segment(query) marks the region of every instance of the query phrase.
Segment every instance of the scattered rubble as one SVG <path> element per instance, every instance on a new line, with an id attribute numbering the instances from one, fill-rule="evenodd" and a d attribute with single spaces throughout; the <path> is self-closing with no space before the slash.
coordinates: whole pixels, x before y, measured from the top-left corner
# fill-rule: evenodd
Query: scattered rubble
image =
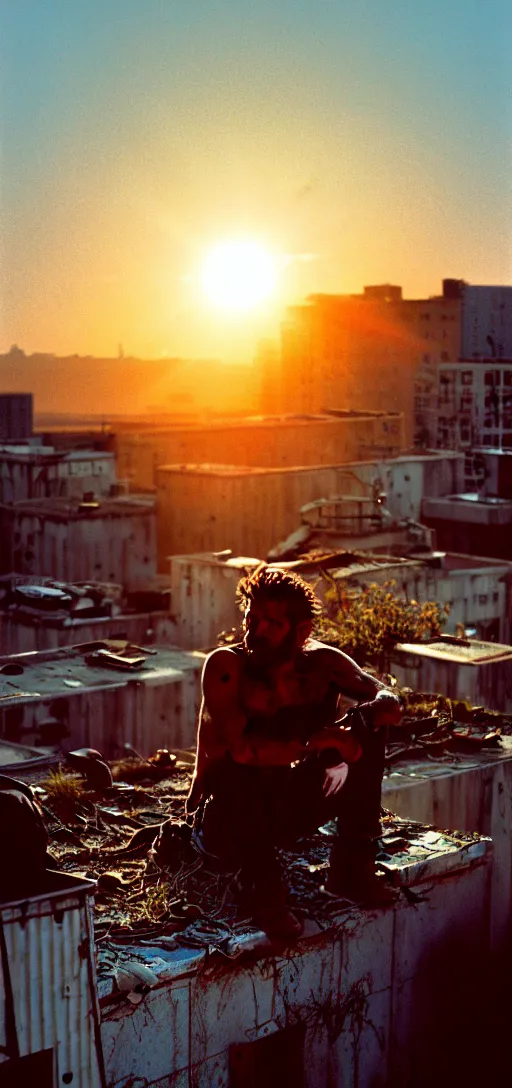
<path id="1" fill-rule="evenodd" d="M 42 809 L 49 837 L 48 848 L 52 865 L 62 873 L 95 880 L 95 936 L 101 997 L 104 1001 L 127 1000 L 136 1005 L 156 982 L 196 968 L 205 956 L 215 954 L 229 960 L 274 949 L 275 944 L 242 915 L 237 873 L 218 872 L 200 849 L 185 818 L 185 800 L 189 790 L 195 750 L 175 751 L 160 749 L 147 758 L 126 744 L 124 757 L 108 764 L 95 749 L 78 749 L 66 757 L 66 765 L 32 775 L 32 791 Z M 455 761 L 458 753 L 500 746 L 500 736 L 512 734 L 512 718 L 435 695 L 404 690 L 404 726 L 388 730 L 387 763 L 414 758 Z M 414 904 L 416 892 L 410 887 L 426 877 L 447 872 L 461 851 L 471 857 L 481 846 L 480 836 L 426 827 L 384 811 L 378 865 L 383 877 L 401 889 L 408 902 Z M 302 918 L 306 936 L 341 924 L 340 915 L 355 908 L 352 902 L 326 897 L 323 888 L 335 827 L 328 823 L 313 836 L 299 841 L 294 849 L 279 852 L 289 887 L 290 907 Z"/>
<path id="2" fill-rule="evenodd" d="M 401 726 L 390 729 L 387 740 L 386 759 L 388 765 L 401 760 L 420 759 L 453 759 L 454 754 L 476 753 L 484 749 L 494 749 L 499 746 L 501 736 L 512 735 L 512 717 L 480 707 L 473 707 L 468 703 L 431 693 L 415 692 L 403 688 L 401 693 L 404 704 L 404 716 Z"/>
<path id="3" fill-rule="evenodd" d="M 51 855 L 59 871 L 96 880 L 95 927 L 100 994 L 105 1001 L 127 999 L 136 1004 L 159 978 L 177 976 L 206 955 L 217 954 L 230 960 L 271 949 L 275 945 L 240 912 L 237 873 L 215 872 L 191 841 L 191 830 L 183 821 L 185 799 L 189 789 L 193 751 L 177 754 L 158 781 L 151 777 L 156 758 L 143 761 L 134 754 L 132 761 L 146 775 L 135 783 L 117 782 L 105 791 L 92 790 L 78 776 L 61 768 L 33 787 L 45 815 Z M 427 861 L 438 873 L 450 868 L 450 855 L 478 848 L 479 835 L 440 832 L 384 812 L 380 854 L 377 861 L 384 878 L 403 888 L 408 899 L 415 895 L 408 884 L 418 882 Z M 335 826 L 328 823 L 310 838 L 300 840 L 294 849 L 280 852 L 289 885 L 291 908 L 302 916 L 307 936 L 339 924 L 339 914 L 355 908 L 349 901 L 329 898 L 322 892 Z M 181 833 L 184 845 L 182 856 L 165 867 L 161 844 L 171 818 L 173 842 Z"/>

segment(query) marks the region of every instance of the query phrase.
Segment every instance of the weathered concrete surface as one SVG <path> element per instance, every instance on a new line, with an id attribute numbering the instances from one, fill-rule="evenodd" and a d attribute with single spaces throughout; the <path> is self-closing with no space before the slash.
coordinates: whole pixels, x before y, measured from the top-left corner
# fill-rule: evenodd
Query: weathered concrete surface
<path id="1" fill-rule="evenodd" d="M 473 856 L 459 854 L 459 867 L 442 876 L 431 876 L 426 865 L 422 882 L 414 887 L 414 906 L 403 895 L 395 908 L 372 913 L 351 908 L 340 913 L 333 928 L 259 960 L 234 964 L 216 956 L 194 974 L 157 986 L 136 1007 L 125 1002 L 104 1013 L 102 1036 L 109 1088 L 174 1088 L 192 1085 L 203 1088 L 235 1088 L 244 1084 L 276 1084 L 276 1069 L 282 1070 L 282 1082 L 310 1088 L 395 1088 L 407 1085 L 445 1084 L 443 1073 L 452 1076 L 462 1069 L 460 1038 L 481 998 L 484 965 L 488 959 L 491 864 L 490 844 L 478 843 Z M 297 1047 L 303 1046 L 298 1079 L 289 1079 L 298 1066 Z M 249 1079 L 255 1068 L 260 1079 Z M 264 1047 L 274 1047 L 266 1057 Z"/>
<path id="2" fill-rule="evenodd" d="M 494 858 L 492 882 L 491 931 L 492 948 L 496 951 L 509 950 L 512 913 L 512 737 L 503 737 L 501 750 L 483 750 L 471 757 L 457 756 L 437 762 L 430 760 L 403 762 L 391 765 L 389 773 L 384 777 L 382 799 L 383 805 L 399 815 L 442 828 L 454 828 L 463 831 L 474 831 L 492 838 Z"/>
<path id="3" fill-rule="evenodd" d="M 164 647 L 153 647 L 140 668 L 126 672 L 100 664 L 89 664 L 87 658 L 95 643 L 3 658 L 1 664 L 20 669 L 19 675 L 2 675 L 0 682 L 0 737 L 17 743 L 40 745 L 59 743 L 65 752 L 84 745 L 98 749 L 108 758 L 119 758 L 126 742 L 145 755 L 161 748 L 187 748 L 195 742 L 200 695 L 200 678 L 205 655 Z"/>

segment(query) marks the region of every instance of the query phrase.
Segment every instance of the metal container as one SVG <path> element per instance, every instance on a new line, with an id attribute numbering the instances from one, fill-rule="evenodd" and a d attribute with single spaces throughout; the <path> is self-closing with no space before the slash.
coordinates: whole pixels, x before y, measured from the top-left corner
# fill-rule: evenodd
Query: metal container
<path id="1" fill-rule="evenodd" d="M 92 913 L 90 899 L 95 883 L 80 878 L 54 872 L 47 872 L 45 886 L 40 893 L 24 899 L 0 904 L 0 1081 L 2 1085 L 33 1084 L 40 1088 L 55 1088 L 64 1084 L 72 1084 L 73 1088 L 105 1088 L 93 948 Z"/>

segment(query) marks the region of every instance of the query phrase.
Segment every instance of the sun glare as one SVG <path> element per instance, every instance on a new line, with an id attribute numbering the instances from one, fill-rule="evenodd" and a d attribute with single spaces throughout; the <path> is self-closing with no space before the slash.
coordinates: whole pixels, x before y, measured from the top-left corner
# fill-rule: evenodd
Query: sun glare
<path id="1" fill-rule="evenodd" d="M 256 242 L 251 240 L 231 240 L 218 245 L 208 255 L 202 268 L 202 287 L 209 301 L 217 307 L 228 312 L 239 313 L 254 309 L 275 294 L 277 283 L 277 261 L 272 255 Z"/>

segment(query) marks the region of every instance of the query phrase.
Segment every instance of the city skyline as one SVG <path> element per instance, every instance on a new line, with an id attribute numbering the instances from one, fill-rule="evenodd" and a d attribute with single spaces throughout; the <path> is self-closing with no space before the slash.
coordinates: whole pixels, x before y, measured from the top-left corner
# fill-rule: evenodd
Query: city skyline
<path id="1" fill-rule="evenodd" d="M 354 11 L 346 3 L 283 3 L 195 5 L 127 2 L 73 6 L 47 0 L 42 5 L 8 2 L 3 7 L 1 140 L 2 302 L 1 351 L 16 342 L 25 350 L 114 356 L 121 342 L 127 354 L 149 357 L 185 355 L 249 359 L 259 336 L 275 334 L 283 307 L 315 292 L 359 292 L 365 283 L 398 282 L 410 298 L 439 293 L 443 276 L 457 276 L 474 283 L 512 283 L 510 228 L 511 127 L 508 61 L 512 39 L 512 14 L 504 2 L 431 4 L 422 12 L 397 2 L 385 10 L 373 0 Z M 274 257 L 278 274 L 275 292 L 250 313 L 228 314 L 211 306 L 200 290 L 202 268 L 214 246 L 242 236 L 251 239 Z"/>

